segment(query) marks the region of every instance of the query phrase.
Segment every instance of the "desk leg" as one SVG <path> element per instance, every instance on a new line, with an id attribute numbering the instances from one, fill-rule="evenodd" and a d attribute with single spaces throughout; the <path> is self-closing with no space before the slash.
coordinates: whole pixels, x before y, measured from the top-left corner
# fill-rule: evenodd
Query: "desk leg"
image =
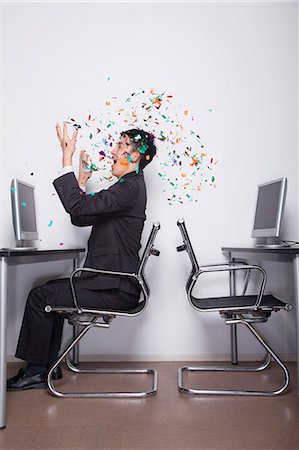
<path id="1" fill-rule="evenodd" d="M 6 362 L 7 350 L 6 346 L 7 340 L 7 258 L 1 256 L 0 263 L 0 287 L 1 291 L 0 304 L 0 429 L 4 429 L 6 426 L 6 390 L 7 368 L 7 360 Z"/>
<path id="2" fill-rule="evenodd" d="M 294 257 L 293 262 L 294 274 L 295 296 L 295 304 L 296 324 L 296 349 L 297 371 L 297 393 L 299 396 L 299 256 L 297 253 Z"/>
<path id="3" fill-rule="evenodd" d="M 237 326 L 236 324 L 232 324 L 230 329 L 231 333 L 230 335 L 231 343 L 231 361 L 234 365 L 238 364 L 238 358 L 237 337 Z M 235 280 L 235 271 L 230 271 L 230 276 L 229 280 L 230 284 L 230 295 L 234 296 L 236 291 Z M 235 261 L 231 257 L 231 253 L 229 253 L 229 258 L 230 262 L 231 262 Z M 235 318 L 235 315 L 233 313 L 232 318 Z"/>
<path id="4" fill-rule="evenodd" d="M 79 342 L 78 344 L 74 346 L 72 353 L 72 361 L 74 365 L 78 365 L 79 363 Z M 73 340 L 75 340 L 78 335 L 80 330 L 79 327 L 80 326 L 73 326 Z M 78 266 L 79 253 L 75 259 L 74 257 L 73 264 L 73 270 L 75 270 L 79 267 Z"/>

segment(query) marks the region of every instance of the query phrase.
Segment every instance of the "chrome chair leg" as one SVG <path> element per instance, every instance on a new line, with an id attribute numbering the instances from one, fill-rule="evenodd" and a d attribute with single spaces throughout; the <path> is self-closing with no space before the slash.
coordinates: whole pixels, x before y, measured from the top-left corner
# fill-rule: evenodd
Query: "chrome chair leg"
<path id="1" fill-rule="evenodd" d="M 70 360 L 70 354 L 73 349 L 90 328 L 95 327 L 109 328 L 109 324 L 94 322 L 83 329 L 71 343 L 61 355 L 49 371 L 47 377 L 47 384 L 50 391 L 54 396 L 62 398 L 142 398 L 152 396 L 157 393 L 157 380 L 158 376 L 156 370 L 148 368 L 132 369 L 101 368 L 91 369 L 81 369 L 73 365 Z M 124 391 L 112 392 L 64 392 L 60 391 L 54 386 L 52 376 L 55 369 L 65 358 L 67 366 L 72 372 L 79 373 L 120 374 L 148 374 L 152 376 L 152 382 L 150 390 L 128 392 Z"/>
<path id="2" fill-rule="evenodd" d="M 266 357 L 260 366 L 256 368 L 244 367 L 223 367 L 209 366 L 194 367 L 186 366 L 178 368 L 178 388 L 180 392 L 190 394 L 226 395 L 246 395 L 269 396 L 273 396 L 281 394 L 287 389 L 290 379 L 289 373 L 287 368 L 278 356 L 267 343 L 260 333 L 258 333 L 254 327 L 243 319 L 233 319 L 225 321 L 228 324 L 241 324 L 246 325 L 249 330 L 265 349 L 266 351 Z M 206 372 L 204 371 L 239 372 L 247 371 L 250 372 L 259 372 L 265 369 L 270 365 L 271 357 L 276 361 L 283 371 L 284 375 L 284 380 L 280 388 L 272 391 L 241 390 L 225 389 L 205 389 L 189 388 L 184 385 L 183 376 L 184 372 L 195 372 L 199 371 Z"/>

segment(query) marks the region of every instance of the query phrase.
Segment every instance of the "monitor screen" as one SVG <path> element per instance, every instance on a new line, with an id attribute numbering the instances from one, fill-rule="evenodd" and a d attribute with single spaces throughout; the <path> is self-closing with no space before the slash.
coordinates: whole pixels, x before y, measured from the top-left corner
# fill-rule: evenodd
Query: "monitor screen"
<path id="1" fill-rule="evenodd" d="M 38 239 L 38 236 L 36 222 L 35 203 L 34 198 L 34 186 L 17 179 L 13 179 L 11 185 L 12 214 L 15 233 L 16 241 L 27 240 L 34 240 Z"/>
<path id="2" fill-rule="evenodd" d="M 252 233 L 252 237 L 279 237 L 285 198 L 287 181 L 285 177 L 280 179 L 275 180 L 258 185 L 258 193 L 255 212 L 254 223 Z"/>

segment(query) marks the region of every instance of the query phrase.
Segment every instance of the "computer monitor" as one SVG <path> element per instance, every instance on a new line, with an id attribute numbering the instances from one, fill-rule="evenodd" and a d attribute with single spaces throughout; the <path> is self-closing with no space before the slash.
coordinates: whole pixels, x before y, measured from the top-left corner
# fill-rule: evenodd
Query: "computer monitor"
<path id="1" fill-rule="evenodd" d="M 16 242 L 16 248 L 31 247 L 32 241 L 33 241 L 38 239 L 38 235 L 36 223 L 36 217 L 34 195 L 34 186 L 18 179 L 14 178 L 11 183 L 11 194 L 12 216 Z"/>
<path id="2" fill-rule="evenodd" d="M 268 246 L 279 245 L 283 245 L 279 240 L 280 233 L 287 187 L 287 181 L 286 177 L 281 178 L 258 185 L 258 191 L 257 198 L 254 221 L 252 232 L 252 237 L 261 238 L 266 238 L 266 243 L 264 244 Z"/>

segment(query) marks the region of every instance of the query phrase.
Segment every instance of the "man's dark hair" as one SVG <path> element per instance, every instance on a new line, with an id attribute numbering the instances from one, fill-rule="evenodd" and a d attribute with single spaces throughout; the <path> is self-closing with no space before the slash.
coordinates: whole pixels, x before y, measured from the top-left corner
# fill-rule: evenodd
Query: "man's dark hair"
<path id="1" fill-rule="evenodd" d="M 155 137 L 152 133 L 145 131 L 141 129 L 132 129 L 125 131 L 121 132 L 121 136 L 125 135 L 129 137 L 131 142 L 136 150 L 141 153 L 141 158 L 139 164 L 140 171 L 142 170 L 151 162 L 153 158 L 156 154 L 157 149 L 154 141 Z"/>

